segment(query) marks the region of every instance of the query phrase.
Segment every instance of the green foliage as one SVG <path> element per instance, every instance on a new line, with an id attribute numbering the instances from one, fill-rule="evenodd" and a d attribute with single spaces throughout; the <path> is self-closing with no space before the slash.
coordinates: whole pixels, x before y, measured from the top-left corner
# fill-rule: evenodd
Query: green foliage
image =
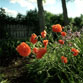
<path id="1" fill-rule="evenodd" d="M 82 47 L 80 51 L 80 54 L 76 57 L 71 56 L 73 55 L 68 55 L 68 52 L 70 51 L 66 51 L 66 53 L 65 50 L 66 49 L 68 48 L 69 49 L 67 46 L 65 46 L 62 48 L 58 47 L 60 48 L 56 49 L 53 50 L 53 49 L 48 46 L 48 50 L 50 50 L 42 59 L 38 60 L 33 60 L 32 59 L 31 64 L 27 64 L 26 66 L 27 74 L 27 78 L 28 78 L 32 79 L 34 83 L 53 83 L 57 82 L 62 83 L 73 83 L 77 82 L 78 83 L 82 83 L 83 81 L 83 77 L 82 79 L 83 75 L 82 70 L 83 70 L 82 65 L 83 67 L 82 58 L 83 56 L 81 52 L 83 51 Z M 65 54 L 68 58 L 69 60 L 68 59 L 68 64 L 65 64 L 61 63 L 60 58 L 61 54 L 62 56 L 63 54 L 64 53 L 60 54 L 61 50 L 62 51 L 65 52 Z M 79 45 L 82 45 L 83 44 L 78 38 L 78 41 L 76 41 L 76 38 L 74 42 Z M 57 46 L 55 43 L 55 46 L 53 42 L 53 45 L 55 49 Z M 78 42 L 79 41 L 81 42 Z"/>
<path id="2" fill-rule="evenodd" d="M 11 83 L 6 79 L 4 79 L 4 74 L 0 74 L 0 83 Z"/>
<path id="3" fill-rule="evenodd" d="M 49 43 L 47 47 L 47 53 L 42 57 L 44 58 L 38 59 L 31 59 L 29 63 L 31 64 L 27 64 L 23 66 L 25 66 L 24 72 L 19 78 L 15 78 L 18 80 L 20 79 L 22 83 L 25 83 L 22 81 L 26 80 L 27 82 L 31 81 L 29 82 L 36 83 L 56 83 L 54 82 L 63 83 L 83 83 L 83 71 L 82 73 L 83 69 L 83 62 L 82 64 L 83 60 L 82 58 L 83 56 L 83 45 L 82 47 L 83 43 L 83 35 L 82 33 L 80 37 L 73 37 L 69 40 L 66 39 L 64 45 L 60 45 L 57 41 L 57 38 L 54 42 L 53 37 L 52 31 L 50 28 L 50 32 L 47 27 L 46 29 L 47 33 L 47 37 L 44 39 L 48 39 L 49 41 Z M 39 40 L 36 45 L 31 44 L 31 43 L 26 40 L 20 40 L 22 41 L 14 40 L 0 41 L 0 57 L 2 65 L 7 66 L 7 64 L 5 64 L 10 62 L 15 58 L 20 57 L 16 51 L 17 44 L 18 46 L 21 42 L 25 41 L 31 48 L 32 50 L 35 47 L 39 47 L 39 48 L 43 46 L 42 41 L 43 41 L 43 37 L 42 40 L 40 36 L 39 35 Z M 78 56 L 73 56 L 70 50 L 73 47 L 79 50 L 80 52 Z M 62 63 L 61 58 L 61 56 L 66 56 L 68 59 L 68 63 L 66 64 Z M 1 75 L 0 82 L 4 82 L 7 81 L 7 82 L 10 80 L 4 80 L 1 74 L 0 77 Z M 65 31 L 67 31 L 71 26 L 71 30 L 73 26 L 72 25 L 70 26 L 66 26 L 64 30 Z M 69 46 L 68 42 L 72 42 L 73 43 L 72 46 Z M 59 39 L 63 38 L 59 35 L 61 34 L 57 34 Z M 30 55 L 34 56 L 36 55 L 32 54 Z M 4 61 L 4 65 L 2 61 L 2 59 Z"/>
<path id="4" fill-rule="evenodd" d="M 45 11 L 45 22 L 47 27 L 50 27 L 51 23 L 51 18 L 55 15 L 49 12 Z"/>
<path id="5" fill-rule="evenodd" d="M 26 64 L 26 71 L 27 69 L 26 75 L 27 77 L 26 78 L 33 81 L 35 83 L 56 83 L 54 82 L 63 83 L 82 83 L 83 81 L 83 71 L 82 73 L 83 67 L 82 68 L 83 64 L 82 62 L 83 62 L 82 56 L 83 58 L 83 45 L 82 47 L 83 43 L 83 35 L 82 33 L 80 37 L 75 37 L 69 40 L 67 40 L 65 41 L 65 45 L 61 46 L 60 44 L 56 43 L 53 41 L 55 43 L 52 43 L 49 41 L 49 43 L 47 47 L 47 52 L 43 58 L 41 59 L 33 59 L 29 62 L 32 64 Z M 73 56 L 70 50 L 73 46 L 74 48 L 79 49 L 80 52 L 78 56 Z M 66 64 L 62 63 L 61 60 L 61 56 L 66 56 L 68 59 L 68 63 Z M 50 32 L 49 35 L 51 35 L 51 37 L 48 38 L 48 40 L 54 40 L 52 39 L 52 35 Z M 72 46 L 69 46 L 68 43 L 71 42 L 73 43 Z M 39 46 L 42 44 L 38 43 L 37 42 L 37 46 Z M 60 35 L 59 38 L 61 38 Z"/>
<path id="6" fill-rule="evenodd" d="M 64 24 L 63 19 L 63 15 L 61 14 L 59 15 L 55 15 L 51 17 L 51 24 L 61 24 L 63 27 Z"/>
<path id="7" fill-rule="evenodd" d="M 21 41 L 9 40 L 0 40 L 0 66 L 8 66 L 9 64 L 10 63 L 11 63 L 13 59 L 19 57 L 16 55 L 18 55 L 16 51 L 16 47 L 20 42 Z M 2 63 L 2 64 L 1 65 L 1 63 Z"/>
<path id="8" fill-rule="evenodd" d="M 74 26 L 79 27 L 78 29 L 77 27 L 78 30 L 82 28 L 83 24 L 83 15 L 79 16 L 81 17 L 76 17 L 74 20 Z"/>
<path id="9" fill-rule="evenodd" d="M 30 30 L 37 34 L 40 34 L 38 33 L 39 31 L 39 27 L 38 14 L 37 10 L 35 9 L 36 10 L 31 10 L 27 12 L 25 17 L 27 24 L 27 25 L 31 27 L 32 26 L 33 27 L 34 25 L 34 28 L 32 30 L 30 27 Z"/>

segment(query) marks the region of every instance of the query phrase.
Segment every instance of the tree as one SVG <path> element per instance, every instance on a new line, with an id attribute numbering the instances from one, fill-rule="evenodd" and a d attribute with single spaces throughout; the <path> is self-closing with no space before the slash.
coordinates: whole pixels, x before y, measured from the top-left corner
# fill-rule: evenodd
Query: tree
<path id="1" fill-rule="evenodd" d="M 63 13 L 64 19 L 64 24 L 67 25 L 69 24 L 68 16 L 67 9 L 66 2 L 71 1 L 76 1 L 74 0 L 61 0 L 62 4 Z"/>
<path id="2" fill-rule="evenodd" d="M 39 25 L 38 12 L 36 9 L 35 10 L 31 10 L 26 12 L 25 21 L 23 22 L 26 22 L 26 25 L 31 28 L 28 29 L 32 32 L 38 34 L 36 35 L 40 34 L 39 30 L 40 32 L 39 28 L 40 30 Z"/>
<path id="3" fill-rule="evenodd" d="M 21 24 L 24 16 L 22 14 L 18 13 L 16 17 L 16 21 L 20 24 Z"/>
<path id="4" fill-rule="evenodd" d="M 45 20 L 44 11 L 43 4 L 43 0 L 37 0 L 38 10 L 39 19 L 39 23 L 40 27 L 39 25 L 40 29 L 40 32 L 44 30 L 45 26 Z"/>
<path id="5" fill-rule="evenodd" d="M 0 9 L 0 38 L 3 38 L 5 32 L 4 31 L 4 27 L 6 15 L 5 9 L 1 8 Z"/>
<path id="6" fill-rule="evenodd" d="M 51 27 L 51 18 L 55 15 L 49 12 L 45 11 L 45 23 L 47 27 Z"/>
<path id="7" fill-rule="evenodd" d="M 69 24 L 68 17 L 67 9 L 66 4 L 66 0 L 61 0 L 62 4 L 63 13 L 64 19 L 64 25 L 68 25 Z"/>
<path id="8" fill-rule="evenodd" d="M 6 15 L 5 9 L 1 8 L 0 9 L 0 23 L 2 24 L 4 22 Z"/>

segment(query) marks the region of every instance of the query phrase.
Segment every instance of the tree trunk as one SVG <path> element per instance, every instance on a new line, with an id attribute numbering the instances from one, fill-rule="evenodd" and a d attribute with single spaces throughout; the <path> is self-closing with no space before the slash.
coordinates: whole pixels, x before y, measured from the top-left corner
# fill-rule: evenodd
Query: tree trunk
<path id="1" fill-rule="evenodd" d="M 39 21 L 40 28 L 40 32 L 44 30 L 45 26 L 45 19 L 43 6 L 42 0 L 37 0 L 38 9 Z"/>
<path id="2" fill-rule="evenodd" d="M 62 4 L 63 11 L 64 21 L 64 25 L 68 25 L 69 24 L 68 17 L 66 4 L 66 0 L 61 0 Z"/>

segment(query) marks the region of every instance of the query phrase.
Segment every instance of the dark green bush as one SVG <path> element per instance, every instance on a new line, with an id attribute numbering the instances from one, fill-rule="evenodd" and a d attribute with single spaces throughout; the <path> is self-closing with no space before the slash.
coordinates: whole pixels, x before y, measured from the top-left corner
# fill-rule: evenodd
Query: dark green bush
<path id="1" fill-rule="evenodd" d="M 0 40 L 0 66 L 8 66 L 10 62 L 11 64 L 12 60 L 18 57 L 18 55 L 16 51 L 16 46 L 21 42 L 19 41 L 15 40 L 17 41 L 13 40 Z"/>

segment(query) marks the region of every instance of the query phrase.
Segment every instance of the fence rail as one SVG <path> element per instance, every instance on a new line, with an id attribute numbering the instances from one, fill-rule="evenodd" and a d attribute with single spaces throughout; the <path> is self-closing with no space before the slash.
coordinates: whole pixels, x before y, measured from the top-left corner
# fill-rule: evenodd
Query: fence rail
<path id="1" fill-rule="evenodd" d="M 4 25 L 4 30 L 6 30 L 6 32 L 11 38 L 16 39 L 25 39 L 29 36 L 30 36 L 32 32 L 34 27 L 25 25 L 18 25 L 20 24 L 16 25 L 15 25 L 8 24 Z"/>

